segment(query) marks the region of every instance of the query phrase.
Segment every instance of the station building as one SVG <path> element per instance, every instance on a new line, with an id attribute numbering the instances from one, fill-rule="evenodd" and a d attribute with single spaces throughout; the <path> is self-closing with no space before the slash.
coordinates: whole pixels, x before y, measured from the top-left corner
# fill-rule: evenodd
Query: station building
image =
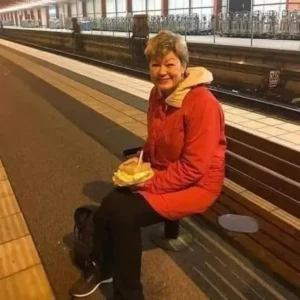
<path id="1" fill-rule="evenodd" d="M 3 0 L 0 5 L 0 19 L 4 25 L 17 26 L 21 26 L 23 20 L 32 20 L 37 22 L 40 27 L 49 27 L 50 20 L 60 20 L 63 24 L 65 19 L 75 17 L 79 20 L 90 19 L 120 17 L 137 14 L 160 15 L 165 16 L 169 15 L 188 14 L 198 14 L 200 19 L 204 16 L 209 18 L 213 15 L 235 11 L 252 11 L 259 10 L 263 12 L 270 11 L 275 11 L 280 15 L 283 10 L 300 10 L 300 0 L 24 0 L 20 1 L 10 0 Z"/>

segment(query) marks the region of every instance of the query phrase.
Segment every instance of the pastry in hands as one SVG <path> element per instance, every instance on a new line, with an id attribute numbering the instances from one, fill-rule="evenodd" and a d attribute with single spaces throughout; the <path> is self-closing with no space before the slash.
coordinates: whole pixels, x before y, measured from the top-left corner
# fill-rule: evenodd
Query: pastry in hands
<path id="1" fill-rule="evenodd" d="M 145 163 L 143 162 L 139 164 L 136 162 L 132 162 L 134 163 L 126 164 L 122 164 L 120 165 L 118 170 L 114 174 L 113 181 L 119 185 L 125 186 L 128 185 L 132 185 L 141 183 L 151 178 L 154 174 L 154 173 L 151 167 L 150 163 Z"/>

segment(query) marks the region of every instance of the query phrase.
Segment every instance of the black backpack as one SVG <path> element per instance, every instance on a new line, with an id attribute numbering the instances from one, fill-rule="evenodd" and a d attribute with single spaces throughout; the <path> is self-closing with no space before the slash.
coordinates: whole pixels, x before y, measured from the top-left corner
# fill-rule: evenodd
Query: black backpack
<path id="1" fill-rule="evenodd" d="M 74 261 L 77 266 L 82 269 L 85 269 L 86 260 L 90 254 L 93 248 L 93 218 L 95 213 L 100 206 L 94 205 L 86 205 L 80 207 L 75 210 L 74 215 L 74 257 Z"/>

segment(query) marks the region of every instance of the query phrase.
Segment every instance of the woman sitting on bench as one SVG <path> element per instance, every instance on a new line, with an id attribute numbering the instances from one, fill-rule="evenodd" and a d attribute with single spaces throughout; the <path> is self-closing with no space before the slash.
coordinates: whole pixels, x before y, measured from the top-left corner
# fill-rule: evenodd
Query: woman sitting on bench
<path id="1" fill-rule="evenodd" d="M 76 284 L 71 290 L 71 294 L 78 297 L 83 297 L 92 293 L 101 283 L 113 281 L 114 293 L 114 299 L 139 300 L 144 299 L 143 290 L 140 278 L 141 274 L 141 256 L 142 250 L 140 228 L 168 220 L 175 220 L 195 214 L 200 214 L 207 210 L 216 200 L 221 192 L 224 178 L 226 141 L 224 130 L 225 126 L 223 113 L 220 104 L 205 86 L 213 80 L 212 74 L 203 67 L 187 68 L 188 60 L 188 50 L 185 40 L 179 35 L 166 31 L 162 31 L 148 41 L 145 53 L 149 63 L 151 78 L 154 86 L 150 94 L 148 116 L 148 138 L 144 146 L 144 161 L 149 161 L 154 172 L 153 176 L 148 180 L 132 188 L 117 188 L 105 197 L 94 217 L 94 248 L 87 263 L 88 271 L 88 276 Z M 138 160 L 136 156 L 125 162 L 123 166 Z"/>

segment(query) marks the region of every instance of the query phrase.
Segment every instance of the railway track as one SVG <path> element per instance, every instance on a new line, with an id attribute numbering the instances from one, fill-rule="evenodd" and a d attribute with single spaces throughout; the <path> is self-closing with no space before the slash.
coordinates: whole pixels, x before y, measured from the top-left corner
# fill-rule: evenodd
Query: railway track
<path id="1" fill-rule="evenodd" d="M 270 115 L 298 123 L 300 119 L 300 108 L 289 106 L 275 102 L 271 102 L 264 99 L 251 96 L 215 87 L 209 87 L 212 93 L 222 102 L 261 112 L 267 113 Z M 33 43 L 26 42 L 18 40 L 10 40 L 12 41 L 41 50 L 46 51 L 91 64 L 119 72 L 139 78 L 139 79 L 150 80 L 148 71 L 140 70 L 123 66 L 82 55 L 83 54 L 69 52 L 38 45 Z"/>

